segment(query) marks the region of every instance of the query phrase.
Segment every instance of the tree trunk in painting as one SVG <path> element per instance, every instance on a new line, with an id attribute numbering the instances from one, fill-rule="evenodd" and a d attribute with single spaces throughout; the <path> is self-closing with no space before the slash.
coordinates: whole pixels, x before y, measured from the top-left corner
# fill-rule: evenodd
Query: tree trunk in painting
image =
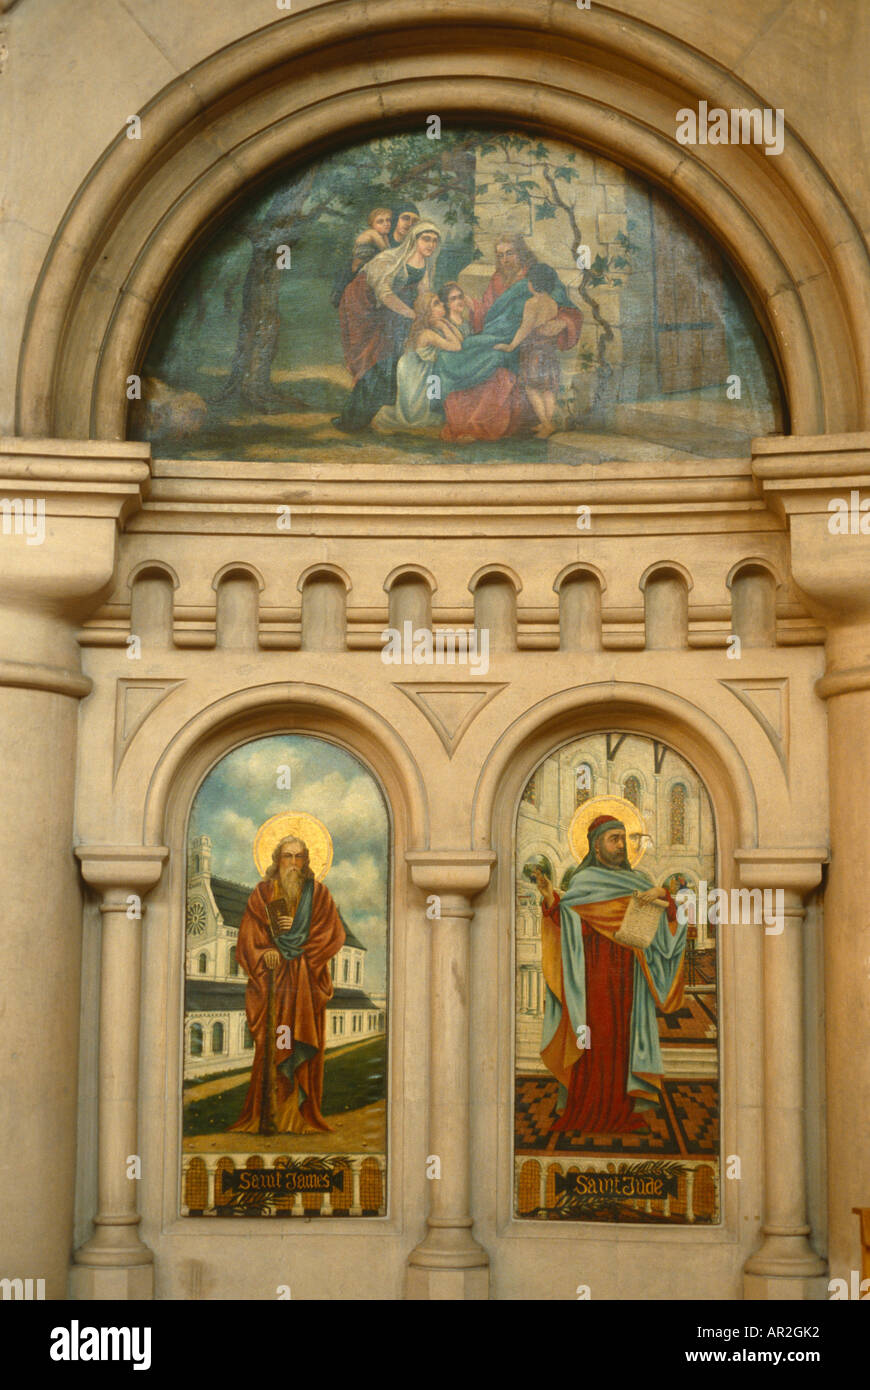
<path id="1" fill-rule="evenodd" d="M 274 403 L 271 374 L 280 331 L 278 292 L 280 272 L 277 263 L 275 246 L 252 238 L 252 254 L 243 289 L 242 306 L 237 343 L 229 377 L 218 398 L 221 402 L 238 395 L 242 403 L 257 411 L 268 410 Z"/>

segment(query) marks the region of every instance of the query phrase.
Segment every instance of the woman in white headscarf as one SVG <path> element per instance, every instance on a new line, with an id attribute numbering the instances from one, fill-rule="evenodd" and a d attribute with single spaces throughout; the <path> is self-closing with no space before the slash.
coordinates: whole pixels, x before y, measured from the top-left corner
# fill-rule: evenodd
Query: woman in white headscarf
<path id="1" fill-rule="evenodd" d="M 345 290 L 340 305 L 341 330 L 346 363 L 354 381 L 354 387 L 342 413 L 334 422 L 343 431 L 353 433 L 367 427 L 380 407 L 395 403 L 397 388 L 397 365 L 415 315 L 413 307 L 419 293 L 432 289 L 442 234 L 434 223 L 424 220 L 416 223 L 397 247 L 385 250 L 368 262 Z"/>

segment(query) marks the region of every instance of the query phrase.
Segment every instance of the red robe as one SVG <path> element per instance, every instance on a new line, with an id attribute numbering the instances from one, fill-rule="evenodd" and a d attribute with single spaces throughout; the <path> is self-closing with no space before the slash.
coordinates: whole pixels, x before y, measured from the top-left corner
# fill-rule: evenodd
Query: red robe
<path id="1" fill-rule="evenodd" d="M 345 942 L 345 932 L 335 903 L 328 889 L 315 880 L 309 932 L 300 956 L 288 961 L 279 952 L 279 964 L 273 973 L 275 1035 L 270 1039 L 275 1065 L 274 1119 L 277 1131 L 301 1133 L 315 1130 L 332 1131 L 321 1114 L 323 1088 L 326 1004 L 334 994 L 329 962 Z M 267 1041 L 268 973 L 263 963 L 264 952 L 278 949 L 270 933 L 266 903 L 281 892 L 275 881 L 263 881 L 253 890 L 240 926 L 236 950 L 237 961 L 249 976 L 246 993 L 247 1022 L 256 1046 L 249 1087 L 242 1114 L 232 1129 L 262 1133 L 264 1065 Z M 281 1025 L 289 1026 L 291 1047 L 279 1047 Z"/>
<path id="2" fill-rule="evenodd" d="M 586 1021 L 592 1046 L 587 1049 L 578 1048 L 566 1011 L 543 1059 L 568 1089 L 566 1108 L 552 1125 L 552 1130 L 596 1134 L 627 1133 L 648 1128 L 645 1119 L 635 1111 L 634 1097 L 625 1089 L 630 1057 L 630 1033 L 636 956 L 643 954 L 617 944 L 611 939 L 621 925 L 628 899 L 620 898 L 575 908 L 581 918 L 586 974 Z M 550 908 L 542 908 L 542 963 L 547 983 L 559 999 L 563 999 L 560 930 L 560 895 L 556 893 Z M 664 1012 L 679 1008 L 682 996 L 682 971 L 667 1000 L 660 1001 Z M 669 894 L 666 906 L 669 927 L 673 935 L 676 923 L 676 903 Z M 661 1076 L 646 1078 L 660 1090 Z"/>
<path id="3" fill-rule="evenodd" d="M 488 380 L 475 387 L 449 393 L 444 402 L 446 423 L 440 437 L 446 441 L 477 439 L 492 440 L 502 438 L 538 423 L 521 379 L 507 368 L 498 368 Z M 481 300 L 472 300 L 471 326 L 474 333 L 482 332 L 486 315 L 494 302 L 509 286 L 500 271 L 495 271 Z M 583 319 L 581 312 L 572 306 L 560 307 L 557 317 L 565 325 L 553 341 L 557 350 L 566 351 L 575 346 L 578 340 Z"/>

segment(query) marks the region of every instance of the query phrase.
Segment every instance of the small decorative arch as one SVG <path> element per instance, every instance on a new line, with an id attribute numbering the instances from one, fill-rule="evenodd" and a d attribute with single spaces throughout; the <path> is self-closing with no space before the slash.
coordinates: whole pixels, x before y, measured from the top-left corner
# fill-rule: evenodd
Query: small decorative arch
<path id="1" fill-rule="evenodd" d="M 418 579 L 426 585 L 432 594 L 436 592 L 438 587 L 436 578 L 429 569 L 423 566 L 414 564 L 403 564 L 393 569 L 385 579 L 383 587 L 388 594 L 396 584 L 408 580 Z"/>
<path id="2" fill-rule="evenodd" d="M 297 589 L 303 593 L 306 585 L 315 580 L 322 578 L 337 579 L 343 586 L 346 593 L 351 593 L 352 583 L 349 575 L 343 568 L 335 564 L 326 562 L 317 562 L 307 567 L 300 575 L 297 584 Z"/>
<path id="3" fill-rule="evenodd" d="M 781 580 L 775 567 L 765 559 L 754 557 L 737 562 L 728 573 L 726 583 L 731 595 L 732 623 L 734 634 L 746 645 L 752 647 L 770 647 L 776 645 L 776 602 Z"/>
<path id="4" fill-rule="evenodd" d="M 176 570 L 164 560 L 144 560 L 135 565 L 128 575 L 127 582 L 128 589 L 132 589 L 137 580 L 144 578 L 168 578 L 172 585 L 173 590 L 177 590 L 179 586 L 179 580 Z"/>
<path id="5" fill-rule="evenodd" d="M 522 590 L 522 583 L 517 573 L 509 565 L 492 563 L 481 567 L 472 575 L 468 585 L 469 590 L 473 595 L 481 584 L 496 583 L 503 581 L 509 583 L 513 588 L 515 594 L 519 594 Z"/>
<path id="6" fill-rule="evenodd" d="M 240 578 L 253 579 L 261 593 L 265 590 L 265 582 L 262 575 L 258 569 L 248 562 L 241 562 L 231 561 L 220 568 L 214 576 L 212 583 L 212 589 L 218 591 L 223 582 L 230 579 Z"/>
<path id="7" fill-rule="evenodd" d="M 693 588 L 693 580 L 690 572 L 682 563 L 671 560 L 654 561 L 645 569 L 638 582 L 638 586 L 641 591 L 645 591 L 650 581 L 660 576 L 675 574 L 681 576 L 685 583 L 688 592 Z"/>
<path id="8" fill-rule="evenodd" d="M 430 629 L 432 624 L 432 598 L 437 586 L 436 580 L 430 571 L 421 566 L 411 565 L 402 565 L 393 570 L 384 582 L 384 589 L 388 592 L 389 610 L 389 627 L 402 633 L 404 622 L 410 622 L 413 630 Z"/>

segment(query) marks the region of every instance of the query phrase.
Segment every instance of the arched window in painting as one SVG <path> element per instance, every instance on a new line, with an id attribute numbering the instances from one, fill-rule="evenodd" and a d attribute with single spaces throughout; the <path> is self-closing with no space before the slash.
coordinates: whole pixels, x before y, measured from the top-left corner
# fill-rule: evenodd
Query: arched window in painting
<path id="1" fill-rule="evenodd" d="M 623 797 L 633 805 L 640 809 L 641 799 L 641 785 L 639 779 L 634 775 L 628 775 L 623 782 Z"/>
<path id="2" fill-rule="evenodd" d="M 680 782 L 671 787 L 670 796 L 670 844 L 675 845 L 684 845 L 686 841 L 686 787 Z"/>
<path id="3" fill-rule="evenodd" d="M 205 950 L 187 953 L 185 1080 L 210 1078 L 216 1083 L 193 1103 L 187 1086 L 183 1098 L 182 1168 L 201 1147 L 205 1136 L 218 1157 L 237 1171 L 245 1166 L 280 1167 L 299 1152 L 299 1134 L 318 1132 L 329 1140 L 317 1150 L 329 1163 L 357 1161 L 361 1143 L 386 1179 L 388 1007 L 374 1010 L 388 1000 L 390 820 L 385 798 L 371 772 L 347 750 L 313 735 L 281 735 L 254 740 L 232 750 L 210 770 L 193 802 L 188 825 L 188 902 L 217 902 L 221 918 L 204 924 Z M 286 917 L 292 918 L 295 948 L 309 959 L 306 979 L 313 979 L 314 1037 L 322 1039 L 318 1050 L 309 1039 L 296 1039 L 298 978 L 274 939 L 286 929 Z M 260 769 L 273 766 L 291 769 L 293 798 L 280 812 L 271 797 L 275 779 L 261 777 Z M 230 1189 L 220 1200 L 249 1218 L 286 1214 L 288 1198 L 245 1209 Z M 382 1198 L 364 1205 L 349 1200 L 347 1216 L 385 1214 Z M 352 1040 L 356 1047 L 350 1073 L 341 1048 Z M 264 1157 L 263 1135 L 273 1136 Z M 197 852 L 208 843 L 209 858 Z"/>
<path id="4" fill-rule="evenodd" d="M 522 794 L 522 801 L 527 803 L 532 806 L 538 806 L 538 792 L 537 771 L 529 779 L 526 784 Z"/>
<path id="5" fill-rule="evenodd" d="M 638 897 L 664 886 L 672 895 L 703 882 L 715 887 L 717 864 L 713 807 L 705 785 L 686 759 L 658 739 L 617 729 L 585 735 L 556 749 L 538 767 L 545 786 L 575 787 L 575 796 L 559 796 L 545 818 L 521 800 L 515 825 L 514 994 L 514 1215 L 519 1218 L 635 1224 L 719 1224 L 719 1142 L 720 1088 L 717 941 L 706 920 L 670 922 L 662 901 L 638 902 Z M 591 1170 L 647 1177 L 653 1159 L 668 1185 L 642 1201 L 626 1189 L 592 1202 L 576 1177 Z M 562 914 L 577 912 L 580 930 L 562 934 L 563 970 L 556 976 L 541 969 L 554 919 L 543 903 L 551 883 L 561 892 Z M 604 789 L 576 801 L 577 771 L 583 764 L 609 770 Z M 681 1200 L 681 1184 L 701 1174 L 702 1204 Z M 673 1126 L 690 1093 L 699 1124 Z M 682 803 L 681 841 L 673 839 L 673 791 Z M 686 846 L 685 808 L 690 802 L 697 819 L 690 850 Z M 622 1049 L 619 1067 L 612 1066 L 616 1049 Z"/>
<path id="6" fill-rule="evenodd" d="M 579 807 L 593 795 L 594 785 L 592 770 L 590 765 L 584 762 L 579 764 L 575 770 L 575 806 Z"/>

